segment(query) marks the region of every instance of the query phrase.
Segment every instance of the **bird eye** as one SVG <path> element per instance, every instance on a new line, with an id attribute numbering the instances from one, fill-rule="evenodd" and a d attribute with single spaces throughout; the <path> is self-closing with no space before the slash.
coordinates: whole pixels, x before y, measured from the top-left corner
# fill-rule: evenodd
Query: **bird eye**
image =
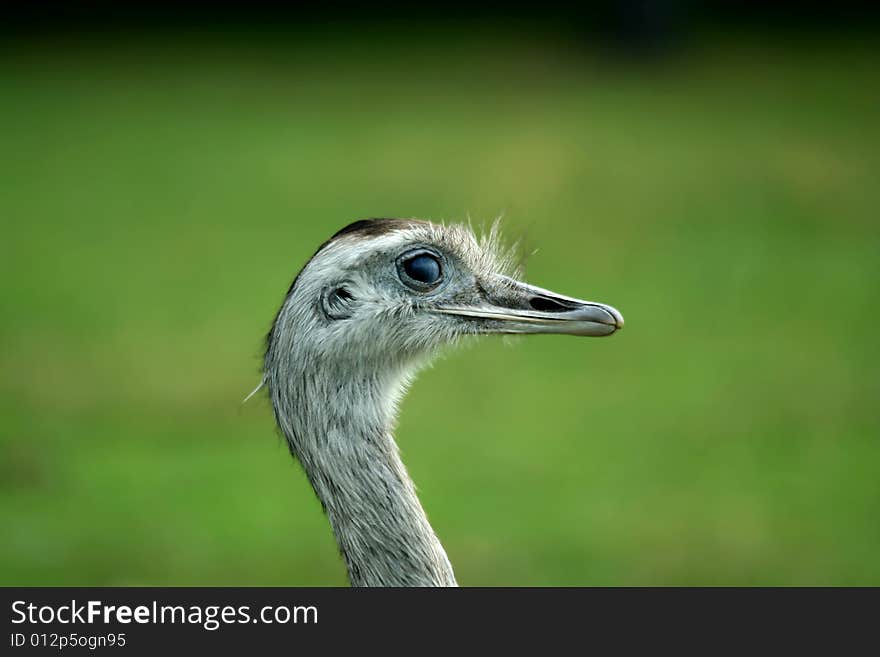
<path id="1" fill-rule="evenodd" d="M 423 286 L 431 286 L 435 285 L 440 281 L 442 273 L 441 264 L 439 258 L 430 253 L 422 252 L 404 259 L 401 263 L 401 267 L 405 277 L 410 279 Z"/>

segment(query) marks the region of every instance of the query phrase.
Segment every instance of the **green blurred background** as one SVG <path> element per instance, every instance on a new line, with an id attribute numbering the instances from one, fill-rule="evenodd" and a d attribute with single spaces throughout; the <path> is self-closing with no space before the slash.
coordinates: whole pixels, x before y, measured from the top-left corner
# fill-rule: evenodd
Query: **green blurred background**
<path id="1" fill-rule="evenodd" d="M 562 292 L 610 303 L 624 312 L 627 328 L 609 341 L 550 336 L 510 341 L 489 338 L 450 354 L 423 373 L 404 403 L 397 438 L 426 508 L 463 585 L 745 585 L 880 584 L 880 354 L 877 349 L 880 179 L 880 53 L 870 37 L 821 33 L 774 38 L 748 33 L 699 32 L 673 47 L 635 53 L 583 35 L 517 26 L 444 29 L 312 22 L 305 28 L 51 31 L 5 35 L 0 56 L 0 524 L 0 585 L 343 585 L 347 579 L 328 524 L 302 472 L 277 434 L 266 397 L 240 402 L 258 381 L 264 335 L 292 278 L 321 241 L 353 219 L 382 215 L 486 222 L 503 213 L 505 233 L 530 251 L 527 280 Z"/>

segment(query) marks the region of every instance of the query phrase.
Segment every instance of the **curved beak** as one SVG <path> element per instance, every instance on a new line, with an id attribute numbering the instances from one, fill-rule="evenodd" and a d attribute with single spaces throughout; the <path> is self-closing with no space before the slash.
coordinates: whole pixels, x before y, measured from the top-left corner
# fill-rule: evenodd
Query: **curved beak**
<path id="1" fill-rule="evenodd" d="M 485 293 L 483 301 L 475 305 L 445 305 L 434 308 L 435 312 L 481 321 L 479 332 L 490 333 L 543 334 L 551 333 L 584 336 L 608 336 L 624 326 L 624 319 L 619 311 L 608 305 L 569 297 L 506 277 L 501 277 L 500 285 L 493 287 L 493 293 Z"/>

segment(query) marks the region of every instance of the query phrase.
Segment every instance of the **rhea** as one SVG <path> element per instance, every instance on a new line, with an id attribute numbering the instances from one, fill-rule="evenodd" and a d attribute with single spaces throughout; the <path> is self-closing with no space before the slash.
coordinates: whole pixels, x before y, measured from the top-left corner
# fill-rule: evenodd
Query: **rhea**
<path id="1" fill-rule="evenodd" d="M 453 568 L 424 511 L 392 436 L 398 403 L 417 370 L 439 349 L 464 336 L 491 334 L 530 334 L 547 333 L 593 336 L 608 336 L 623 326 L 622 314 L 608 305 L 568 297 L 517 280 L 510 259 L 498 245 L 496 230 L 481 240 L 461 224 L 445 226 L 414 219 L 375 219 L 358 221 L 340 230 L 321 246 L 295 278 L 269 332 L 263 374 L 276 419 L 293 455 L 301 464 L 328 518 L 353 586 L 457 586 Z"/>

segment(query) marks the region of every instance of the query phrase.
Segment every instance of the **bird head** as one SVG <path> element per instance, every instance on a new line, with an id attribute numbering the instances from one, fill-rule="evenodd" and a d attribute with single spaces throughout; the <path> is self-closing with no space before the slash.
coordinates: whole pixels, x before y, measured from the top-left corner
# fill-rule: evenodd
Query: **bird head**
<path id="1" fill-rule="evenodd" d="M 623 316 L 611 306 L 566 296 L 518 280 L 511 258 L 499 245 L 495 229 L 481 240 L 461 224 L 445 226 L 412 219 L 373 219 L 358 221 L 342 229 L 321 246 L 295 279 L 270 331 L 267 363 L 274 350 L 308 351 L 308 356 L 321 362 L 339 362 L 367 364 L 395 361 L 403 365 L 467 335 L 494 334 L 564 334 L 580 336 L 609 336 L 623 326 Z M 287 336 L 289 344 L 281 345 L 281 335 Z"/>

